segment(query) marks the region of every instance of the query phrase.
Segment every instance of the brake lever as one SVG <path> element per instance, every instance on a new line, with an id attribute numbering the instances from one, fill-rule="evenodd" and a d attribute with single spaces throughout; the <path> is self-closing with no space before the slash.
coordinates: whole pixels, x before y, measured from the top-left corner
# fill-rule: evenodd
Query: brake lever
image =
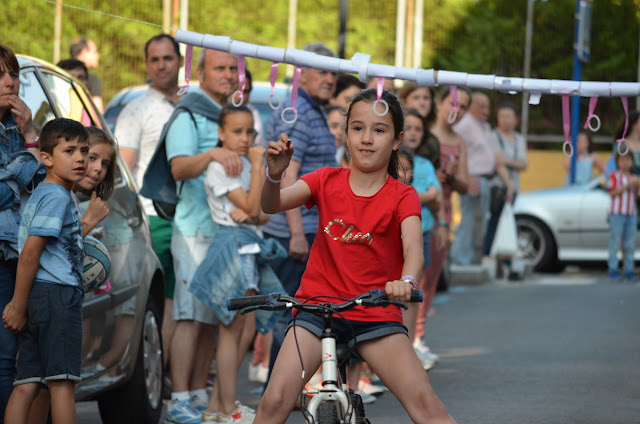
<path id="1" fill-rule="evenodd" d="M 259 307 L 255 306 L 252 306 L 248 307 L 241 309 L 240 313 L 243 315 L 247 313 L 249 313 L 259 309 Z M 264 308 L 264 306 L 260 307 L 263 308 Z"/>
<path id="2" fill-rule="evenodd" d="M 273 311 L 283 310 L 287 308 L 281 304 L 280 305 L 272 304 L 270 305 L 250 306 L 242 309 L 240 311 L 242 315 L 258 310 Z"/>

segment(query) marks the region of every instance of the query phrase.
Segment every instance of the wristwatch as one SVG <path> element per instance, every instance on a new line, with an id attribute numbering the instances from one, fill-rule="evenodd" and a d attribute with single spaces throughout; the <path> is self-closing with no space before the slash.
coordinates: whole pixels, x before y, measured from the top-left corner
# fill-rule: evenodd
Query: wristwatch
<path id="1" fill-rule="evenodd" d="M 414 290 L 417 289 L 417 281 L 414 276 L 408 275 L 406 275 L 401 277 L 401 280 L 404 281 L 411 283 Z"/>

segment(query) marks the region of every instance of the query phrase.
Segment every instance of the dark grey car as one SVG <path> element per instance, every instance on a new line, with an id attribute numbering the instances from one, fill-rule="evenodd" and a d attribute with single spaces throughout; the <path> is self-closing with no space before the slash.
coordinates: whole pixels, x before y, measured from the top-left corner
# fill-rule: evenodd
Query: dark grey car
<path id="1" fill-rule="evenodd" d="M 113 195 L 108 204 L 110 215 L 90 234 L 105 244 L 109 250 L 112 262 L 110 280 L 112 288 L 108 293 L 100 294 L 89 293 L 85 295 L 83 310 L 84 317 L 83 344 L 82 381 L 76 385 L 76 401 L 97 400 L 103 423 L 158 423 L 162 409 L 161 389 L 163 376 L 161 335 L 160 331 L 164 304 L 164 279 L 159 262 L 151 247 L 148 220 L 140 204 L 133 181 L 122 159 L 118 157 L 119 178 Z M 57 117 L 69 118 L 110 131 L 103 117 L 96 109 L 86 88 L 79 82 L 61 69 L 38 59 L 19 55 L 20 73 L 20 96 L 30 107 L 35 128 L 38 134 L 46 122 Z"/>

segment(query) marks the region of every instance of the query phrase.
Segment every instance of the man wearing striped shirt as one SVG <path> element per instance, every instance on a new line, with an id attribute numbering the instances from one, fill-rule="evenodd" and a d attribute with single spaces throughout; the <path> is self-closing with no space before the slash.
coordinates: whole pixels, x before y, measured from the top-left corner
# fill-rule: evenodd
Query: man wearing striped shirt
<path id="1" fill-rule="evenodd" d="M 281 110 L 291 106 L 291 100 L 285 100 L 278 110 L 274 112 L 267 126 L 265 141 L 277 140 L 280 134 L 284 133 L 288 135 L 294 147 L 294 151 L 291 162 L 283 177 L 281 188 L 291 186 L 302 176 L 323 167 L 337 166 L 335 157 L 336 153 L 335 138 L 329 130 L 326 115 L 322 108 L 333 95 L 336 87 L 337 77 L 336 73 L 315 69 L 303 69 L 300 78 L 300 88 L 295 106 L 298 112 L 296 121 L 290 123 L 284 122 L 281 117 Z M 266 237 L 276 238 L 289 251 L 289 257 L 271 264 L 287 292 L 293 296 L 297 290 L 303 273 L 305 269 L 310 249 L 318 224 L 318 212 L 316 208 L 308 209 L 302 207 L 273 215 L 263 229 Z M 290 315 L 287 315 L 274 329 L 274 339 L 271 352 L 271 368 L 278 352 Z M 324 56 L 335 57 L 335 53 L 322 43 L 313 43 L 305 46 L 303 50 Z M 292 120 L 292 111 L 286 111 L 285 120 Z"/>
<path id="2" fill-rule="evenodd" d="M 640 183 L 638 177 L 630 172 L 633 165 L 632 153 L 628 149 L 625 154 L 616 153 L 616 162 L 618 170 L 611 173 L 607 182 L 607 188 L 612 199 L 610 210 L 610 233 L 608 266 L 609 270 L 609 278 L 614 281 L 618 281 L 623 278 L 619 272 L 617 253 L 623 239 L 624 263 L 624 280 L 637 281 L 637 276 L 634 272 L 634 255 L 637 226 L 637 214 L 636 205 Z"/>

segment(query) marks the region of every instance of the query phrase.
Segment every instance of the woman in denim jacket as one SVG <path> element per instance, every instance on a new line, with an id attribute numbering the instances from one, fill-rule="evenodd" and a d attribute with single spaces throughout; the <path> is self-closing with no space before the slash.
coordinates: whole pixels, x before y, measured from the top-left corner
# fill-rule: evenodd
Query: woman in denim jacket
<path id="1" fill-rule="evenodd" d="M 21 204 L 25 204 L 29 194 L 44 177 L 46 172 L 36 158 L 27 148 L 37 148 L 37 140 L 30 109 L 18 96 L 19 88 L 19 66 L 16 56 L 10 48 L 0 44 L 0 308 L 4 309 L 13 296 L 18 256 L 17 245 L 17 235 L 20 219 Z M 3 423 L 5 408 L 13 388 L 17 346 L 16 336 L 0 325 L 0 423 Z"/>

